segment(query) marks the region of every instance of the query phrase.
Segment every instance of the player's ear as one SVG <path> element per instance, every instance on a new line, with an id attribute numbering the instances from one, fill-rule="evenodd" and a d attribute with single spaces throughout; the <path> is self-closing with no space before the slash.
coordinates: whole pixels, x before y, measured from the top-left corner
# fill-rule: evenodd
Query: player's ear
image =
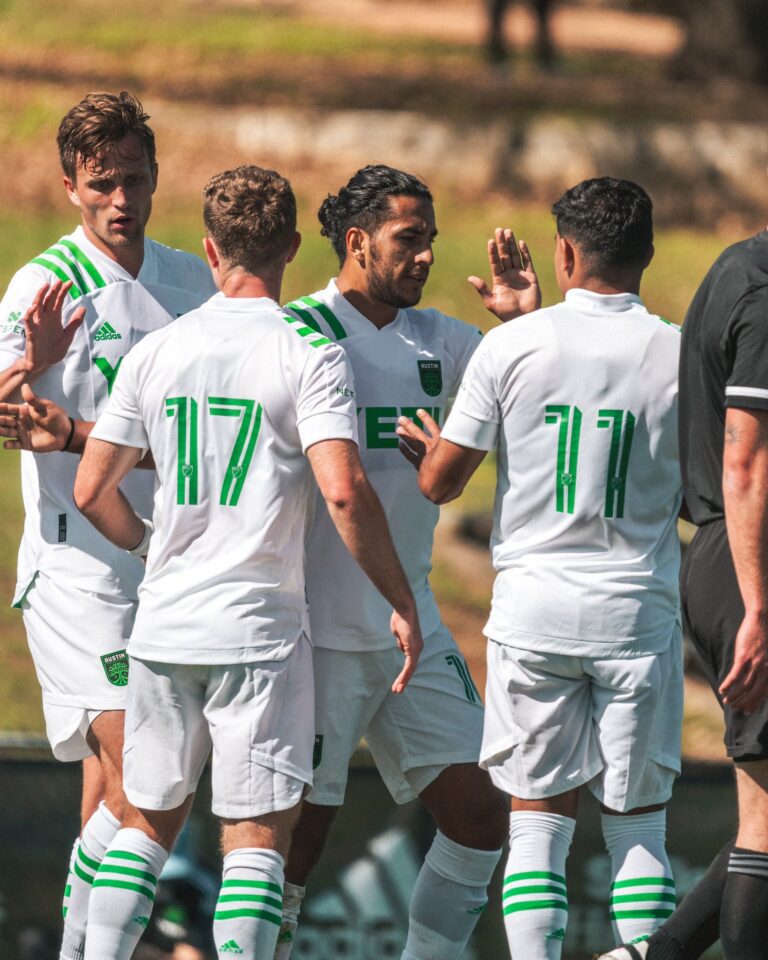
<path id="1" fill-rule="evenodd" d="M 159 168 L 157 163 L 154 163 L 151 168 L 151 172 L 153 187 L 153 194 L 157 188 Z"/>
<path id="2" fill-rule="evenodd" d="M 289 250 L 286 260 L 286 264 L 291 262 L 295 257 L 298 251 L 302 241 L 302 238 L 300 232 L 296 231 Z"/>
<path id="3" fill-rule="evenodd" d="M 645 259 L 642 266 L 644 270 L 649 266 L 655 254 L 655 247 L 652 242 L 649 246 Z"/>
<path id="4" fill-rule="evenodd" d="M 76 185 L 67 175 L 63 175 L 63 182 L 69 199 L 75 206 L 80 207 L 80 200 L 76 190 Z"/>
<path id="5" fill-rule="evenodd" d="M 220 258 L 218 250 L 212 238 L 206 235 L 202 240 L 205 253 L 209 264 L 212 270 L 218 269 Z"/>
<path id="6" fill-rule="evenodd" d="M 347 253 L 360 267 L 365 268 L 366 262 L 366 246 L 367 234 L 360 228 L 355 226 L 348 229 L 346 236 L 346 245 Z"/>

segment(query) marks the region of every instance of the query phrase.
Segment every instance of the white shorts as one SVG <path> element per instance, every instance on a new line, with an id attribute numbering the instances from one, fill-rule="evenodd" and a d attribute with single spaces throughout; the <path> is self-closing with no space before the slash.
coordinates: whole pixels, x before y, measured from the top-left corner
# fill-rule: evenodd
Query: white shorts
<path id="1" fill-rule="evenodd" d="M 48 738 L 57 759 L 67 761 L 81 760 L 92 753 L 85 740 L 91 720 L 102 711 L 125 709 L 128 662 L 125 650 L 132 628 L 136 607 L 134 600 L 85 591 L 68 583 L 58 582 L 39 572 L 22 602 L 23 619 L 30 649 L 41 689 Z"/>
<path id="2" fill-rule="evenodd" d="M 442 626 L 426 639 L 416 672 L 403 693 L 393 694 L 390 687 L 402 668 L 403 655 L 396 647 L 370 652 L 352 652 L 314 648 L 316 701 L 314 773 L 314 786 L 307 799 L 318 805 L 342 805 L 344 798 L 350 758 L 364 735 L 384 781 L 396 803 L 404 803 L 418 796 L 447 766 L 460 763 L 477 763 L 482 735 L 483 707 L 464 660 L 446 627 Z"/>
<path id="3" fill-rule="evenodd" d="M 584 658 L 528 651 L 489 641 L 487 652 L 488 662 L 486 714 L 481 760 L 496 786 L 510 795 L 529 800 L 550 798 L 585 784 L 604 806 L 620 812 L 668 801 L 680 766 L 683 687 L 681 631 L 677 628 L 669 649 L 665 653 L 629 659 Z"/>
<path id="4" fill-rule="evenodd" d="M 131 674 L 126 715 L 124 758 L 124 790 L 131 803 L 143 810 L 167 810 L 176 808 L 195 790 L 209 755 L 213 749 L 212 776 L 212 810 L 218 816 L 230 819 L 245 819 L 293 807 L 301 799 L 306 785 L 312 783 L 313 697 L 312 655 L 309 641 L 303 636 L 285 659 L 230 665 L 178 665 L 131 659 Z"/>

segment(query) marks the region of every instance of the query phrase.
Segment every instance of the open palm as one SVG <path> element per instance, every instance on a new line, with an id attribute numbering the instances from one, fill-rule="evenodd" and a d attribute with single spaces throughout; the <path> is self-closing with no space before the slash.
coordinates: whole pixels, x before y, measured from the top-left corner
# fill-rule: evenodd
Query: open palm
<path id="1" fill-rule="evenodd" d="M 467 278 L 481 297 L 486 308 L 504 322 L 538 309 L 541 305 L 541 293 L 538 280 L 527 244 L 522 240 L 518 243 L 511 228 L 496 228 L 494 237 L 488 241 L 488 255 L 491 274 L 491 288 L 481 277 L 473 276 Z"/>

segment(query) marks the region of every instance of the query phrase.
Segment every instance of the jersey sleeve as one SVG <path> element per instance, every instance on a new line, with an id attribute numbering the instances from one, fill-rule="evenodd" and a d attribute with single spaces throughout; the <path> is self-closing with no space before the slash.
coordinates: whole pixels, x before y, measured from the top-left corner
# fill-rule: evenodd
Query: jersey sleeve
<path id="1" fill-rule="evenodd" d="M 487 338 L 470 359 L 454 403 L 441 435 L 446 439 L 462 446 L 486 451 L 494 449 L 497 444 L 500 419 L 500 413 L 491 353 Z"/>
<path id="2" fill-rule="evenodd" d="M 733 359 L 732 368 L 725 387 L 725 402 L 727 406 L 768 411 L 768 287 L 763 287 L 742 298 L 733 314 L 727 330 L 727 352 Z"/>
<path id="3" fill-rule="evenodd" d="M 297 402 L 297 424 L 303 451 L 316 442 L 332 439 L 348 439 L 358 443 L 354 380 L 351 367 L 344 351 L 334 344 L 312 349 L 302 371 Z"/>
<path id="4" fill-rule="evenodd" d="M 136 357 L 138 353 L 134 348 L 134 352 L 128 354 L 121 365 L 120 376 L 116 378 L 113 389 L 106 407 L 96 422 L 91 433 L 91 437 L 123 446 L 140 448 L 145 453 L 150 446 L 138 399 Z"/>

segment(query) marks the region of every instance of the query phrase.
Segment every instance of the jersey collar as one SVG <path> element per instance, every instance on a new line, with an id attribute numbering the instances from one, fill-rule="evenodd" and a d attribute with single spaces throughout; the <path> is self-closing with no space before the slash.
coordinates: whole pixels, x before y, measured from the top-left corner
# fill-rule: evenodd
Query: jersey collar
<path id="1" fill-rule="evenodd" d="M 567 291 L 565 295 L 566 302 L 572 307 L 580 312 L 589 313 L 624 313 L 639 306 L 643 307 L 642 300 L 638 295 L 630 293 L 610 294 L 601 294 L 581 288 L 576 288 Z"/>
<path id="2" fill-rule="evenodd" d="M 320 296 L 328 305 L 331 310 L 338 316 L 348 333 L 363 334 L 378 334 L 395 329 L 406 314 L 405 310 L 399 309 L 393 321 L 380 329 L 352 305 L 339 290 L 335 278 L 332 278 Z"/>
<path id="3" fill-rule="evenodd" d="M 88 239 L 82 225 L 78 225 L 72 235 L 74 240 L 83 250 L 89 258 L 101 266 L 102 271 L 112 275 L 117 279 L 131 281 L 135 280 L 144 284 L 156 281 L 156 265 L 151 242 L 146 236 L 144 240 L 144 256 L 138 276 L 135 278 L 116 261 L 106 255 Z"/>

